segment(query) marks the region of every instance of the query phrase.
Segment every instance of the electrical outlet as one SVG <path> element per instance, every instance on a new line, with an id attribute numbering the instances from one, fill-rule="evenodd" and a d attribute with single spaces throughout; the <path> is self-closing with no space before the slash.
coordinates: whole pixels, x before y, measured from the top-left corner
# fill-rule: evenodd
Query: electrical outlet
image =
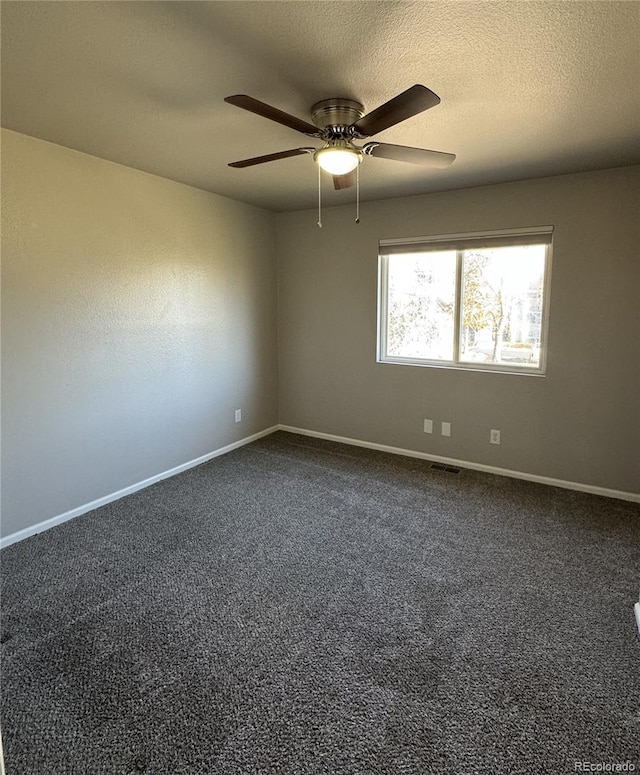
<path id="1" fill-rule="evenodd" d="M 447 437 L 451 436 L 451 423 L 449 422 L 442 422 L 441 425 L 441 435 L 443 436 L 447 436 Z"/>
<path id="2" fill-rule="evenodd" d="M 500 430 L 491 429 L 490 434 L 490 443 L 493 444 L 499 445 L 501 443 L 500 438 Z"/>
<path id="3" fill-rule="evenodd" d="M 430 419 L 424 419 L 424 424 L 423 428 L 424 432 L 429 434 L 433 433 L 433 421 Z"/>
<path id="4" fill-rule="evenodd" d="M 241 422 L 242 418 L 242 410 L 240 409 L 236 409 L 235 412 L 235 422 L 237 423 Z"/>

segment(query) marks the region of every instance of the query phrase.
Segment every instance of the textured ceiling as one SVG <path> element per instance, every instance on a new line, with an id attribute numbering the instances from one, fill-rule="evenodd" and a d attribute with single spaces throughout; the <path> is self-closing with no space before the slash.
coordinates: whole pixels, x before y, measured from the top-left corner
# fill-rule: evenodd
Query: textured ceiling
<path id="1" fill-rule="evenodd" d="M 366 158 L 361 168 L 362 200 L 376 199 L 578 171 L 640 163 L 640 2 L 355 2 L 267 2 L 16 2 L 2 1 L 2 124 L 7 128 L 276 211 L 312 207 L 317 199 L 316 170 L 311 156 L 300 156 L 244 169 L 229 169 L 227 162 L 311 144 L 306 136 L 225 103 L 224 96 L 243 92 L 309 121 L 309 106 L 322 99 L 339 96 L 360 100 L 369 111 L 415 83 L 425 84 L 442 98 L 442 104 L 376 136 L 377 140 L 453 152 L 458 159 L 446 170 L 432 170 L 382 159 Z M 353 201 L 353 189 L 335 193 L 328 179 L 322 192 L 327 205 Z"/>

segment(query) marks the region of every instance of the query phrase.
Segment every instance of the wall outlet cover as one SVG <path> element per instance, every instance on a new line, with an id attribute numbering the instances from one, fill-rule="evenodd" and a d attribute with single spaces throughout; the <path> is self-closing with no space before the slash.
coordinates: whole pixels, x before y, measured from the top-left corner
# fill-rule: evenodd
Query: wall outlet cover
<path id="1" fill-rule="evenodd" d="M 449 422 L 442 422 L 441 425 L 441 435 L 444 436 L 451 436 L 451 423 Z"/>
<path id="2" fill-rule="evenodd" d="M 429 433 L 430 435 L 433 431 L 433 421 L 430 419 L 424 419 L 424 425 L 423 427 L 424 433 Z"/>

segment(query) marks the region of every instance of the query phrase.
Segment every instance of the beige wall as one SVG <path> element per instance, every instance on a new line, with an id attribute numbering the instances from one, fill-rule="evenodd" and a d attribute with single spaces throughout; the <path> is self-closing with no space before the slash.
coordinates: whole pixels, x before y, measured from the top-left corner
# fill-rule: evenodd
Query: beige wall
<path id="1" fill-rule="evenodd" d="M 280 422 L 287 425 L 549 477 L 635 493 L 640 488 L 639 271 L 640 167 L 565 176 L 364 204 L 359 225 L 354 224 L 354 204 L 325 211 L 321 230 L 314 211 L 278 215 L 280 406 Z M 543 378 L 481 373 L 376 363 L 377 243 L 379 239 L 548 225 L 555 226 L 547 376 Z M 423 418 L 452 422 L 452 438 L 423 434 Z M 488 445 L 489 429 L 501 429 L 502 445 Z"/>
<path id="2" fill-rule="evenodd" d="M 3 535 L 7 535 L 110 494 L 277 423 L 275 216 L 268 212 L 11 132 L 2 130 L 2 319 L 3 372 L 2 377 Z M 234 424 L 234 409 L 243 409 L 243 423 Z"/>

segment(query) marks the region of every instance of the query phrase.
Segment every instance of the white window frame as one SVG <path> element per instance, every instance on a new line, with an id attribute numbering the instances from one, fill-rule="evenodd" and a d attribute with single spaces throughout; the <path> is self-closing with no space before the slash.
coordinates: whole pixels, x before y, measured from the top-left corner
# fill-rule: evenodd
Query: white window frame
<path id="1" fill-rule="evenodd" d="M 553 226 L 540 226 L 531 228 L 443 235 L 415 238 L 386 239 L 379 242 L 378 265 L 377 339 L 377 362 L 382 363 L 468 371 L 537 376 L 546 376 Z M 545 244 L 546 248 L 541 328 L 539 367 L 513 364 L 473 363 L 459 361 L 459 344 L 462 321 L 462 252 L 475 247 L 518 246 L 524 244 Z M 387 354 L 388 255 L 419 252 L 421 250 L 456 250 L 455 306 L 454 315 L 454 359 L 450 361 L 392 356 Z"/>

